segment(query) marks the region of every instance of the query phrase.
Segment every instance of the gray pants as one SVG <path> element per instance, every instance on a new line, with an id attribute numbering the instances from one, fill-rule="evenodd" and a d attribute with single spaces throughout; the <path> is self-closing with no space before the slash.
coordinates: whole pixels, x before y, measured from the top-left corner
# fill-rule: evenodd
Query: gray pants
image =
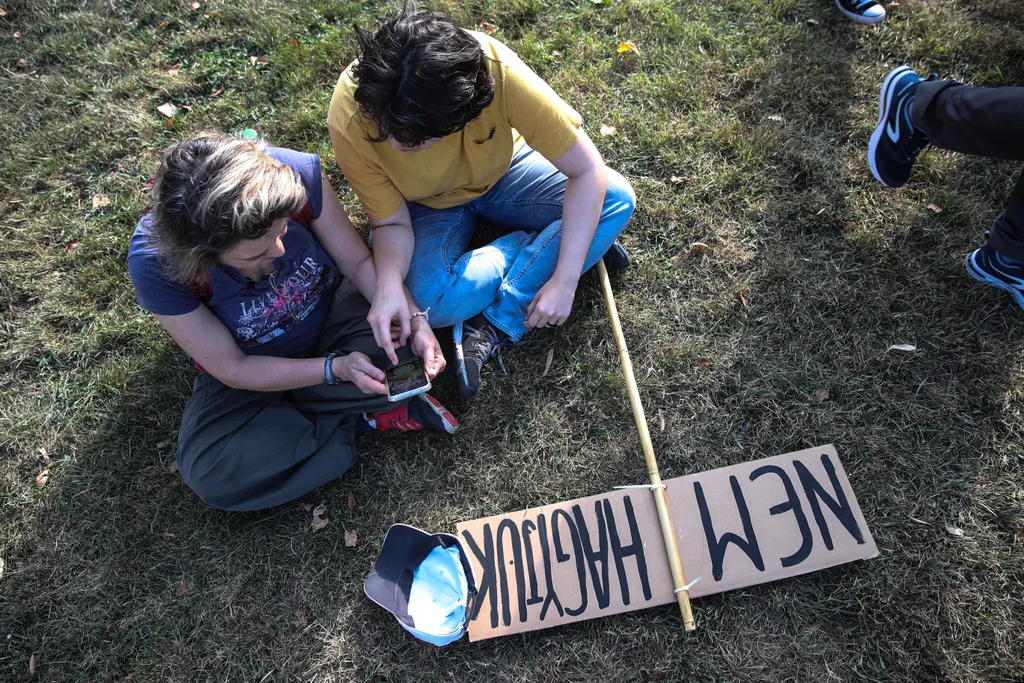
<path id="1" fill-rule="evenodd" d="M 193 393 L 185 409 L 179 433 L 178 466 L 183 479 L 208 505 L 225 510 L 246 511 L 273 507 L 293 500 L 345 473 L 356 460 L 355 427 L 363 412 L 387 411 L 402 404 L 389 402 L 386 396 L 364 394 L 350 382 L 332 386 L 323 385 L 283 392 L 256 392 L 231 388 L 204 371 L 194 381 Z M 390 364 L 384 352 L 377 346 L 366 318 L 370 305 L 347 279 L 339 286 L 318 344 L 317 354 L 363 352 L 381 369 Z M 400 359 L 409 355 L 408 346 L 399 352 Z"/>

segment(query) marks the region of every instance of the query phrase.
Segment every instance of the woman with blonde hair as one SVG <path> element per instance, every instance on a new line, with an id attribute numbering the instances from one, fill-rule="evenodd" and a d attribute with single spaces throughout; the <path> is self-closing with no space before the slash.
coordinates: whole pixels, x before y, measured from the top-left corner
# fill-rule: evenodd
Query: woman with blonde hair
<path id="1" fill-rule="evenodd" d="M 226 510 L 255 510 L 288 502 L 343 474 L 356 460 L 356 438 L 372 431 L 430 429 L 454 434 L 458 423 L 437 400 L 423 393 L 398 404 L 388 401 L 383 366 L 419 355 L 430 379 L 443 370 L 446 362 L 424 314 L 417 311 L 396 352 L 384 353 L 366 319 L 377 282 L 373 259 L 320 170 L 319 157 L 205 130 L 169 147 L 154 180 L 152 208 L 140 221 L 131 240 L 128 264 L 139 302 L 201 368 L 180 427 L 177 461 L 183 478 L 209 505 Z"/>

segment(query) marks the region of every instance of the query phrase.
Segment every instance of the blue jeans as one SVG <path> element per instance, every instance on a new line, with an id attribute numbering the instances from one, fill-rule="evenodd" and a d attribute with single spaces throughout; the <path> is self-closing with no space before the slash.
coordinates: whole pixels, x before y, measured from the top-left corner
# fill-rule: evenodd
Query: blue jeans
<path id="1" fill-rule="evenodd" d="M 530 302 L 555 271 L 561 241 L 563 200 L 567 178 L 540 154 L 525 146 L 513 158 L 509 170 L 483 195 L 455 208 L 435 209 L 413 202 L 408 204 L 416 241 L 406 283 L 420 309 L 429 309 L 430 323 L 435 327 L 450 326 L 482 313 L 492 324 L 518 342 L 526 332 L 525 317 Z M 618 173 L 609 169 L 607 190 L 597 229 L 584 263 L 584 271 L 594 266 L 619 236 L 635 209 L 635 194 L 626 180 Z M 479 218 L 508 232 L 483 248 L 467 250 Z"/>

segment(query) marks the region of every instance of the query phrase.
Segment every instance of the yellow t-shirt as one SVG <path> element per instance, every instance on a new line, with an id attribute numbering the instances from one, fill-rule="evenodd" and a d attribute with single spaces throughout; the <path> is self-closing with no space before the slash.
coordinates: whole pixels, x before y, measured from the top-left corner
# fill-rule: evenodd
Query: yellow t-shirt
<path id="1" fill-rule="evenodd" d="M 572 148 L 583 119 L 567 104 L 508 47 L 484 34 L 469 31 L 481 43 L 494 84 L 495 97 L 490 105 L 461 131 L 447 136 L 430 148 L 410 153 L 394 150 L 389 140 L 377 143 L 367 140 L 377 135 L 376 125 L 362 114 L 354 97 L 356 85 L 351 76 L 351 64 L 340 77 L 332 97 L 327 122 L 337 161 L 370 218 L 381 219 L 394 215 L 406 201 L 414 201 L 438 209 L 460 205 L 480 196 L 493 186 L 508 169 L 514 153 L 524 141 L 549 160 L 556 160 Z"/>

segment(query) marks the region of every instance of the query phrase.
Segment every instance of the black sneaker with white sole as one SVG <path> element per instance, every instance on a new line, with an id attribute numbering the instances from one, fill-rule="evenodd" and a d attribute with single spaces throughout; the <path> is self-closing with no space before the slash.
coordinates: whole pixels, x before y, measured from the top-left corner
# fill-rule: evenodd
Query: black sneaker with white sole
<path id="1" fill-rule="evenodd" d="M 462 398 L 469 398 L 477 394 L 481 385 L 481 373 L 484 365 L 493 358 L 498 358 L 500 364 L 502 350 L 517 345 L 510 337 L 493 326 L 481 313 L 468 320 L 456 324 L 453 331 L 455 351 L 457 390 Z"/>
<path id="2" fill-rule="evenodd" d="M 892 188 L 900 187 L 908 181 L 917 156 L 929 143 L 927 135 L 913 124 L 911 113 L 915 92 L 919 84 L 928 80 L 916 74 L 910 67 L 902 66 L 890 72 L 882 84 L 879 97 L 879 121 L 869 141 L 868 160 L 873 176 L 881 183 Z"/>
<path id="3" fill-rule="evenodd" d="M 1013 298 L 1017 305 L 1024 309 L 1024 262 L 1012 260 L 1002 255 L 990 246 L 986 245 L 968 254 L 965 260 L 965 266 L 968 274 L 973 278 L 981 282 L 1008 292 Z"/>
<path id="4" fill-rule="evenodd" d="M 835 4 L 844 15 L 860 23 L 874 24 L 883 21 L 886 17 L 886 10 L 882 5 L 874 0 L 835 0 Z"/>
<path id="5" fill-rule="evenodd" d="M 630 256 L 623 246 L 617 240 L 608 250 L 603 257 L 606 267 L 610 272 L 614 272 L 626 270 L 631 264 Z"/>

